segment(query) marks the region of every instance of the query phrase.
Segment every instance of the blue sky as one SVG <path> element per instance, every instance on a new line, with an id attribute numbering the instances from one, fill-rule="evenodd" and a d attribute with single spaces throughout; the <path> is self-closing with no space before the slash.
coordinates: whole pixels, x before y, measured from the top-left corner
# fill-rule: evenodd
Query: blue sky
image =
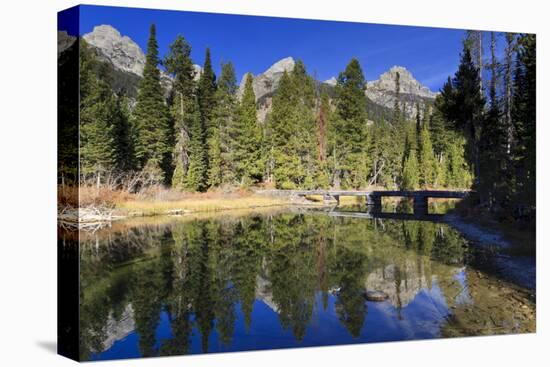
<path id="1" fill-rule="evenodd" d="M 244 73 L 250 71 L 255 74 L 262 72 L 275 62 L 288 56 L 303 60 L 309 73 L 324 81 L 342 71 L 353 56 L 359 59 L 367 80 L 373 80 L 394 65 L 405 66 L 421 82 L 437 92 L 447 77 L 456 71 L 464 35 L 464 30 L 416 27 L 265 17 L 126 8 L 91 6 L 81 6 L 80 11 L 80 34 L 92 32 L 94 25 L 110 24 L 139 44 L 145 52 L 150 23 L 156 23 L 160 55 L 164 55 L 177 34 L 181 34 L 191 43 L 193 63 L 203 65 L 205 48 L 210 46 L 215 70 L 219 71 L 221 61 L 231 61 L 237 70 L 238 82 Z"/>

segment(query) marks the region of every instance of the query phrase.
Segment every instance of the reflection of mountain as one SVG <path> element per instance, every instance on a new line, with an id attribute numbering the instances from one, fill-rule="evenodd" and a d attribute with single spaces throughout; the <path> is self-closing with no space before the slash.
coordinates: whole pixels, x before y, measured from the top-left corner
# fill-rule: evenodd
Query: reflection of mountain
<path id="1" fill-rule="evenodd" d="M 277 313 L 279 312 L 278 306 L 274 303 L 273 298 L 271 291 L 271 282 L 260 275 L 257 275 L 256 280 L 256 299 L 261 301 L 265 304 L 272 310 Z"/>
<path id="2" fill-rule="evenodd" d="M 382 291 L 389 296 L 388 300 L 394 307 L 404 307 L 410 303 L 423 288 L 430 288 L 432 279 L 427 279 L 421 270 L 417 269 L 417 265 L 410 261 L 406 261 L 404 265 L 398 266 L 392 264 L 376 270 L 369 274 L 365 283 L 366 290 L 375 290 Z"/>
<path id="3" fill-rule="evenodd" d="M 121 315 L 118 319 L 114 319 L 112 313 L 110 314 L 106 323 L 105 329 L 105 333 L 106 337 L 102 343 L 103 351 L 107 350 L 112 347 L 115 342 L 124 338 L 136 329 L 135 328 L 134 312 L 132 304 L 128 304 Z"/>

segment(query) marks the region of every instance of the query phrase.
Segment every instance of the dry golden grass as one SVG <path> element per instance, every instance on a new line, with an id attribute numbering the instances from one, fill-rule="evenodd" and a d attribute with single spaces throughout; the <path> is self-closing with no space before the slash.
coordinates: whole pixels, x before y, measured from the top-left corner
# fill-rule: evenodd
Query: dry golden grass
<path id="1" fill-rule="evenodd" d="M 275 198 L 252 195 L 238 198 L 234 197 L 225 197 L 221 196 L 217 197 L 204 194 L 206 195 L 192 195 L 191 197 L 179 200 L 171 201 L 137 200 L 130 200 L 117 203 L 116 208 L 130 215 L 153 215 L 170 213 L 170 211 L 181 210 L 185 212 L 213 212 L 234 209 L 241 209 L 288 205 L 291 203 L 287 200 L 282 198 Z"/>

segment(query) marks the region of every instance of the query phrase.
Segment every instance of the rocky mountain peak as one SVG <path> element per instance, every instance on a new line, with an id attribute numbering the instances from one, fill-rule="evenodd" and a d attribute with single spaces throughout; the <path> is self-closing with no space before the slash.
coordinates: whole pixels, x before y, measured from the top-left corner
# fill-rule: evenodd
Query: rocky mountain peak
<path id="1" fill-rule="evenodd" d="M 336 86 L 337 82 L 336 76 L 335 78 L 334 76 L 329 79 L 326 80 L 322 83 L 329 85 L 333 87 Z"/>
<path id="2" fill-rule="evenodd" d="M 434 100 L 437 94 L 433 92 L 428 88 L 415 79 L 411 72 L 404 67 L 400 66 L 394 66 L 381 75 L 378 80 L 368 82 L 365 94 L 370 100 L 377 104 L 392 109 L 396 99 L 395 91 L 396 85 L 396 76 L 399 72 L 400 97 L 399 101 L 406 115 L 411 118 L 415 116 L 417 111 L 417 104 L 422 107 L 428 102 Z"/>
<path id="3" fill-rule="evenodd" d="M 273 78 L 280 74 L 282 75 L 285 71 L 290 72 L 294 69 L 295 63 L 294 59 L 291 57 L 287 57 L 280 60 L 275 63 L 267 70 L 263 73 L 262 74 L 267 77 Z"/>
<path id="4" fill-rule="evenodd" d="M 372 81 L 367 83 L 367 89 L 372 88 L 371 89 L 395 92 L 395 84 L 397 72 L 399 75 L 400 93 L 405 94 L 410 94 L 427 98 L 435 98 L 436 94 L 427 87 L 422 85 L 419 81 L 415 79 L 409 70 L 401 66 L 394 66 L 389 70 L 382 74 L 378 80 Z"/>
<path id="5" fill-rule="evenodd" d="M 294 69 L 295 63 L 294 59 L 291 57 L 287 57 L 278 61 L 272 65 L 264 72 L 255 76 L 253 74 L 253 87 L 257 101 L 258 100 L 265 96 L 274 92 L 278 86 L 279 81 L 285 71 L 290 72 Z M 246 80 L 249 73 L 245 73 L 241 80 L 239 88 L 239 96 L 243 93 Z"/>
<path id="6" fill-rule="evenodd" d="M 106 58 L 118 69 L 124 71 L 133 73 L 142 77 L 145 63 L 145 55 L 137 43 L 127 36 L 122 36 L 118 30 L 109 25 L 100 25 L 94 27 L 93 31 L 84 35 L 83 38 L 91 45 L 101 50 L 102 54 Z"/>
<path id="7" fill-rule="evenodd" d="M 285 71 L 290 72 L 294 69 L 295 63 L 294 59 L 291 57 L 287 57 L 278 61 L 272 65 L 264 72 L 255 76 L 253 74 L 253 88 L 258 105 L 258 117 L 260 121 L 264 120 L 267 113 L 271 106 L 271 100 L 274 93 L 278 87 L 279 82 Z M 240 99 L 244 91 L 247 76 L 252 73 L 245 73 L 242 78 L 239 86 L 238 95 Z"/>
<path id="8" fill-rule="evenodd" d="M 70 35 L 65 31 L 58 31 L 57 46 L 58 46 L 57 51 L 58 59 L 62 53 L 67 49 L 73 45 L 76 40 L 76 37 Z"/>

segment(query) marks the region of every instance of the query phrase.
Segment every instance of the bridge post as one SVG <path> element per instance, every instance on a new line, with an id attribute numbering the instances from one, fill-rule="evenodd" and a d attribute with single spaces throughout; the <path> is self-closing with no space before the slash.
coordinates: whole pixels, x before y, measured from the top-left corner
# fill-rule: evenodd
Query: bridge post
<path id="1" fill-rule="evenodd" d="M 333 196 L 337 202 L 337 206 L 341 205 L 340 204 L 340 196 L 338 195 L 333 195 Z"/>
<path id="2" fill-rule="evenodd" d="M 382 203 L 382 197 L 379 195 L 375 195 L 370 194 L 366 195 L 366 203 L 370 210 L 370 211 L 377 212 L 381 212 L 382 210 L 382 206 L 381 201 Z"/>
<path id="3" fill-rule="evenodd" d="M 428 213 L 428 197 L 426 196 L 415 196 L 414 199 L 413 209 L 415 215 L 427 215 Z"/>

